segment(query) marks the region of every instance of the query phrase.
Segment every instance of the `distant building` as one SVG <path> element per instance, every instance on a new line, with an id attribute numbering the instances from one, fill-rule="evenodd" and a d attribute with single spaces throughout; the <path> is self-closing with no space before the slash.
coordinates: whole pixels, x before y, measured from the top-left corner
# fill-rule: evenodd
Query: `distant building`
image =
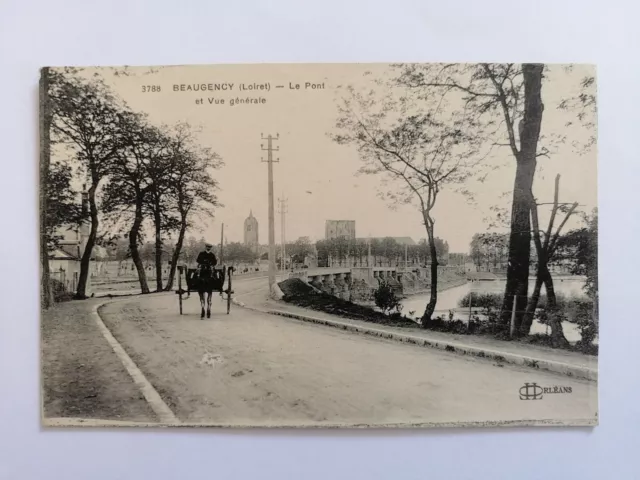
<path id="1" fill-rule="evenodd" d="M 58 281 L 70 292 L 75 292 L 78 285 L 81 259 L 84 253 L 90 233 L 90 222 L 86 220 L 74 225 L 63 225 L 53 233 L 57 238 L 56 246 L 49 253 L 49 267 L 51 279 Z M 89 267 L 90 276 L 99 273 L 98 263 L 94 260 L 105 258 L 107 254 L 106 249 L 97 245 L 93 246 Z M 81 197 L 83 213 L 83 217 L 87 219 L 89 209 L 87 193 L 83 192 Z M 85 293 L 90 295 L 91 289 L 90 281 L 87 281 Z"/>
<path id="2" fill-rule="evenodd" d="M 325 227 L 325 239 L 343 238 L 356 239 L 355 220 L 327 220 Z"/>
<path id="3" fill-rule="evenodd" d="M 252 211 L 250 211 L 250 215 L 245 219 L 244 224 L 244 244 L 256 248 L 259 246 L 259 238 L 258 234 L 259 232 L 258 227 L 259 227 L 257 219 L 252 215 Z"/>

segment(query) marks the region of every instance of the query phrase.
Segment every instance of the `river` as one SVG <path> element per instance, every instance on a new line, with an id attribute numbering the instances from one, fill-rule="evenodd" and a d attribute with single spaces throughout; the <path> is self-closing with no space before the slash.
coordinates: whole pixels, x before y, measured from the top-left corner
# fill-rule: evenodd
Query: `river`
<path id="1" fill-rule="evenodd" d="M 454 318 L 466 321 L 468 320 L 468 310 L 458 307 L 458 301 L 470 292 L 479 293 L 504 293 L 506 280 L 494 280 L 492 281 L 479 281 L 471 282 L 439 292 L 435 315 L 441 315 L 447 318 L 450 310 L 457 310 Z M 584 295 L 583 288 L 585 281 L 584 277 L 575 276 L 554 279 L 554 285 L 556 292 L 567 296 Z M 424 311 L 429 299 L 429 294 L 415 294 L 402 300 L 404 314 L 414 317 L 419 317 Z M 575 324 L 563 321 L 563 328 L 566 338 L 573 343 L 579 340 L 580 336 Z M 532 327 L 531 333 L 547 333 L 547 326 L 535 321 Z M 530 284 L 530 290 L 535 280 L 531 277 Z"/>

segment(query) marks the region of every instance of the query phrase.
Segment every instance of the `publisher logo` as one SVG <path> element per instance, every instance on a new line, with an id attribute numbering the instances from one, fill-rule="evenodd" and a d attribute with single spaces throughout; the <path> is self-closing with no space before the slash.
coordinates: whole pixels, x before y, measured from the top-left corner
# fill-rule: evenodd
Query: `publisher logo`
<path id="1" fill-rule="evenodd" d="M 519 390 L 520 400 L 542 400 L 546 394 L 572 394 L 572 387 L 562 386 L 555 386 L 545 387 L 541 386 L 536 383 L 525 383 Z"/>

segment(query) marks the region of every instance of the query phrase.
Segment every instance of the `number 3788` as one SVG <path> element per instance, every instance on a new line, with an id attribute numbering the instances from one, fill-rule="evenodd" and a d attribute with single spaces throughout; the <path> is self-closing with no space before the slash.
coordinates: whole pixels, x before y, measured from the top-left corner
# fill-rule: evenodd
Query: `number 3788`
<path id="1" fill-rule="evenodd" d="M 145 85 L 147 86 L 142 86 L 142 91 L 143 93 L 156 92 L 160 92 L 161 90 L 161 86 L 159 85 Z"/>

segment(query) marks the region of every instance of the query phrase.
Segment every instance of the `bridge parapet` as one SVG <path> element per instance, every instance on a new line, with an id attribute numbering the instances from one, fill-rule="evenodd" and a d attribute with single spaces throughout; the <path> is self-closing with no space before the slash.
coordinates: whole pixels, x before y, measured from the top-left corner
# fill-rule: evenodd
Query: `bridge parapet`
<path id="1" fill-rule="evenodd" d="M 344 299 L 354 298 L 353 293 L 357 297 L 368 298 L 379 285 L 381 281 L 387 282 L 400 294 L 404 293 L 405 287 L 408 292 L 412 292 L 421 287 L 417 284 L 428 278 L 426 269 L 415 267 L 411 268 L 401 267 L 375 267 L 336 267 L 303 269 L 295 271 L 289 273 L 289 278 L 298 278 L 320 290 Z"/>

